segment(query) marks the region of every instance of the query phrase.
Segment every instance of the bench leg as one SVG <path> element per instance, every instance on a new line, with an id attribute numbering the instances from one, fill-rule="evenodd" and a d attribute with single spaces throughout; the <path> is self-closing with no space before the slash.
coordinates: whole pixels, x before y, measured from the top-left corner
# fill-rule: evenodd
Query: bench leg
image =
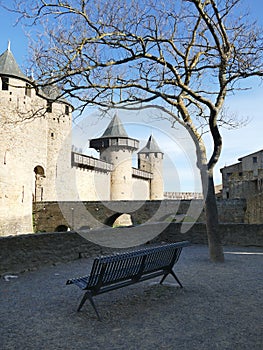
<path id="1" fill-rule="evenodd" d="M 179 280 L 178 278 L 173 271 L 172 269 L 170 273 L 173 275 L 173 276 L 177 282 L 180 286 L 182 289 L 183 287 L 183 286 Z"/>
<path id="2" fill-rule="evenodd" d="M 101 319 L 95 304 L 93 300 L 92 296 L 88 290 L 84 295 L 81 301 L 77 310 L 78 311 L 80 311 L 82 307 L 86 301 L 88 298 L 90 302 L 95 311 L 99 321 L 101 321 Z"/>
<path id="3" fill-rule="evenodd" d="M 160 282 L 161 285 L 169 274 L 170 272 L 172 275 L 180 286 L 182 289 L 183 287 L 181 283 L 178 278 L 173 271 L 173 270 L 170 271 L 166 273 L 165 273 Z"/>

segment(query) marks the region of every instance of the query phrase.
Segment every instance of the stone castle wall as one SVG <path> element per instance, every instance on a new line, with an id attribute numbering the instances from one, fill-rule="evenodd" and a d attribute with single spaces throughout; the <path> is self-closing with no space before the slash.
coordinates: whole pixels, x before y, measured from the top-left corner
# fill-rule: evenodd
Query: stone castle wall
<path id="1" fill-rule="evenodd" d="M 252 224 L 259 224 L 263 222 L 263 193 L 259 193 L 258 195 L 250 196 L 247 200 L 247 209 L 245 217 L 245 222 Z"/>
<path id="2" fill-rule="evenodd" d="M 133 177 L 132 180 L 132 188 L 133 200 L 149 200 L 150 198 L 150 181 L 146 180 L 147 179 Z"/>
<path id="3" fill-rule="evenodd" d="M 134 224 L 157 221 L 172 220 L 205 221 L 202 200 L 182 201 L 147 201 L 151 199 L 161 199 L 163 195 L 162 164 L 162 152 L 152 153 L 141 156 L 139 169 L 132 169 L 130 150 L 107 149 L 104 156 L 113 164 L 106 163 L 105 167 L 96 166 L 92 168 L 83 164 L 88 156 L 76 155 L 82 159 L 79 164 L 72 162 L 71 143 L 71 106 L 65 101 L 50 101 L 47 96 L 39 92 L 27 81 L 10 77 L 8 90 L 0 90 L 0 135 L 1 139 L 0 148 L 0 224 L 0 235 L 13 235 L 33 232 L 33 225 L 36 231 L 53 231 L 61 225 L 68 228 L 95 227 L 111 224 L 122 213 L 130 213 Z M 220 222 L 238 222 L 261 223 L 263 215 L 262 202 L 262 195 L 251 198 L 247 201 L 238 200 L 218 201 Z M 64 213 L 56 202 L 64 202 Z M 117 200 L 122 199 L 120 203 L 108 201 L 115 198 Z M 113 192 L 118 194 L 116 198 L 111 196 Z M 93 160 L 98 163 L 103 160 Z M 144 170 L 152 172 L 147 174 Z"/>
<path id="4" fill-rule="evenodd" d="M 65 116 L 65 105 L 60 103 L 53 103 L 53 113 L 45 113 L 46 109 L 47 101 L 36 94 L 35 89 L 31 88 L 26 89 L 26 82 L 17 79 L 9 78 L 9 90 L 0 90 L 0 102 L 1 106 L 0 121 L 0 157 L 1 161 L 0 172 L 0 226 L 3 231 L 17 233 L 24 233 L 32 229 L 32 202 L 36 193 L 36 174 L 33 170 L 37 167 L 43 169 L 42 186 L 37 194 L 39 200 L 40 195 L 42 200 L 49 200 L 54 198 L 55 191 L 54 186 L 56 175 L 56 171 L 55 162 L 61 147 L 61 141 L 71 128 L 71 115 Z M 69 151 L 65 147 L 65 152 Z"/>
<path id="5" fill-rule="evenodd" d="M 36 201 L 44 202 L 49 201 L 82 201 L 111 200 L 112 187 L 117 187 L 125 199 L 133 199 L 131 194 L 127 190 L 127 185 L 135 199 L 145 200 L 149 198 L 150 186 L 150 180 L 146 178 L 133 178 L 131 160 L 129 156 L 129 165 L 122 163 L 113 179 L 110 171 L 99 167 L 87 168 L 81 164 L 72 165 L 71 140 L 72 121 L 71 116 L 71 106 L 64 101 L 50 101 L 47 96 L 37 94 L 35 88 L 27 82 L 20 79 L 9 78 L 8 90 L 0 90 L 0 102 L 1 106 L 0 119 L 0 159 L 1 163 L 0 170 L 0 235 L 27 233 L 33 231 L 32 210 L 32 203 Z M 125 178 L 124 188 L 120 182 L 120 177 Z M 118 152 L 111 155 L 115 157 L 120 156 Z"/>
<path id="6" fill-rule="evenodd" d="M 0 237 L 0 275 L 18 273 L 27 270 L 37 268 L 45 264 L 53 264 L 61 262 L 69 261 L 83 257 L 93 257 L 98 255 L 110 253 L 119 249 L 108 248 L 94 243 L 85 239 L 75 232 L 61 232 L 59 233 L 41 233 L 33 235 L 24 235 L 8 237 Z M 221 224 L 220 228 L 223 244 L 228 245 L 253 246 L 263 247 L 263 225 L 233 224 Z M 174 242 L 175 241 L 189 240 L 193 244 L 207 244 L 207 240 L 205 224 L 201 223 L 197 223 L 183 234 L 181 228 L 181 224 L 174 223 L 165 228 L 162 233 L 153 240 L 153 242 L 160 241 Z M 155 229 L 157 224 L 141 225 L 141 232 L 142 236 L 153 229 Z M 99 235 L 101 230 L 94 230 L 94 233 Z M 111 235 L 114 229 L 110 229 L 108 234 Z"/>
<path id="7" fill-rule="evenodd" d="M 34 215 L 35 231 L 46 232 L 53 232 L 59 227 L 63 226 L 70 229 L 91 228 L 103 227 L 105 225 L 112 226 L 117 217 L 123 214 L 130 214 L 133 224 L 140 224 L 152 222 L 186 221 L 187 222 L 205 222 L 205 216 L 202 200 L 165 200 L 161 201 L 106 201 L 100 202 L 96 201 L 86 202 L 50 202 L 36 203 L 34 207 Z M 246 202 L 243 200 L 218 200 L 219 221 L 223 223 L 244 223 L 244 219 L 246 210 Z"/>

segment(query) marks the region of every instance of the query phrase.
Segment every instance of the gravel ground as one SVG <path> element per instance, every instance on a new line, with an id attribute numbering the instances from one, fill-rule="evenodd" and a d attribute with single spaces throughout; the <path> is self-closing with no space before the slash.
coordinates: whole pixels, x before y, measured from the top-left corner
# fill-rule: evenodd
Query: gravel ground
<path id="1" fill-rule="evenodd" d="M 16 278 L 3 277 L 0 281 L 0 320 L 1 324 L 0 335 L 0 349 L 41 350 L 76 349 L 80 350 L 111 349 L 117 350 L 180 349 L 263 350 L 262 325 L 262 309 L 263 275 L 262 271 L 263 253 L 262 249 L 253 247 L 225 247 L 225 264 L 214 264 L 209 261 L 207 247 L 198 245 L 185 247 L 174 270 L 184 286 L 183 290 L 178 287 L 172 277 L 167 278 L 167 282 L 162 286 L 158 284 L 158 279 L 148 281 L 97 296 L 95 300 L 103 321 L 99 322 L 88 300 L 80 312 L 76 310 L 83 293 L 77 286 L 65 286 L 66 279 L 87 274 L 92 259 L 84 259 L 52 266 L 44 266 L 40 269 L 19 274 Z"/>

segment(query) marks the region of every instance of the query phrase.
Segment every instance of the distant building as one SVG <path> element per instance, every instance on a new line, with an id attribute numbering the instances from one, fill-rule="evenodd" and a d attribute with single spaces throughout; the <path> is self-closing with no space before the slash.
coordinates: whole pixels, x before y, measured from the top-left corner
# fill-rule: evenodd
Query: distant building
<path id="1" fill-rule="evenodd" d="M 226 166 L 220 170 L 222 174 L 222 179 L 223 187 L 222 194 L 223 198 L 227 198 L 231 199 L 238 198 L 249 198 L 255 195 L 262 193 L 263 189 L 263 149 L 253 153 L 242 157 L 238 159 L 238 163 L 228 166 Z"/>
<path id="2" fill-rule="evenodd" d="M 100 138 L 90 140 L 90 147 L 96 149 L 100 155 L 99 159 L 76 152 L 72 152 L 72 144 L 71 135 L 73 106 L 67 101 L 59 97 L 59 92 L 57 88 L 52 86 L 41 90 L 32 79 L 24 75 L 17 64 L 9 47 L 0 57 L 0 135 L 1 139 L 0 148 L 0 235 L 7 235 L 32 232 L 32 203 L 44 201 L 85 201 L 108 200 L 156 200 L 163 199 L 163 175 L 162 171 L 163 153 L 151 135 L 146 145 L 138 153 L 138 168 L 132 168 L 132 154 L 139 149 L 139 141 L 128 136 L 119 118 L 116 114 Z"/>

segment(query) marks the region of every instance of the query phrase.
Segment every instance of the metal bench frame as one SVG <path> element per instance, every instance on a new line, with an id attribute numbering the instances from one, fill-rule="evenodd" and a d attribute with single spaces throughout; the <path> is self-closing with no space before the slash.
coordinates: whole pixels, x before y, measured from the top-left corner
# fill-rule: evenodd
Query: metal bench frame
<path id="1" fill-rule="evenodd" d="M 99 320 L 101 319 L 93 299 L 94 296 L 140 282 L 160 276 L 163 276 L 160 282 L 161 285 L 169 274 L 173 276 L 181 288 L 183 287 L 173 270 L 174 265 L 178 261 L 182 248 L 191 244 L 187 241 L 182 242 L 154 245 L 148 245 L 138 249 L 106 256 L 96 257 L 93 262 L 93 266 L 89 275 L 82 277 L 70 279 L 66 282 L 67 285 L 74 284 L 86 291 L 78 307 L 79 312 L 88 298 Z"/>

